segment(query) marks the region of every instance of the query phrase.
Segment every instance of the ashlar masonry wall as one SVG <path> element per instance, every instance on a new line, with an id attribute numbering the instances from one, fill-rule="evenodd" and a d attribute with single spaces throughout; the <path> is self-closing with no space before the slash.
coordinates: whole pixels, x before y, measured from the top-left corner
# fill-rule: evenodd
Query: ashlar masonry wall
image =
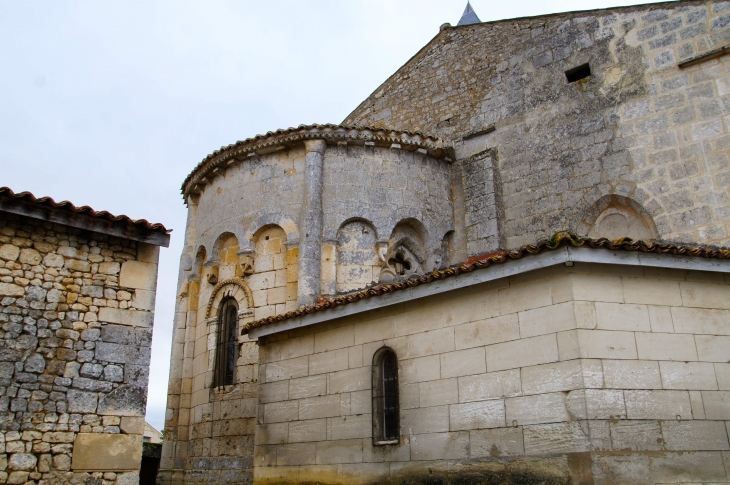
<path id="1" fill-rule="evenodd" d="M 730 280 L 720 273 L 576 263 L 575 267 L 553 267 L 279 334 L 260 338 L 259 409 L 255 455 L 255 483 L 407 483 L 449 479 L 449 483 L 474 483 L 475 477 L 500 483 L 591 483 L 600 484 L 693 483 L 728 483 L 730 394 Z M 371 367 L 374 352 L 386 344 L 399 358 L 400 444 L 372 446 Z"/>
<path id="2" fill-rule="evenodd" d="M 0 483 L 131 485 L 137 483 L 141 459 L 159 247 L 3 213 L 0 217 L 0 435 Z"/>
<path id="3" fill-rule="evenodd" d="M 466 217 L 470 256 L 505 247 L 516 248 L 567 229 L 586 235 L 585 217 L 595 205 L 610 197 L 628 197 L 643 207 L 654 220 L 659 237 L 673 241 L 710 243 L 725 246 L 730 242 L 729 158 L 730 134 L 727 117 L 730 106 L 730 58 L 726 55 L 680 69 L 680 63 L 727 46 L 730 39 L 730 2 L 715 0 L 674 2 L 533 17 L 446 28 L 349 115 L 343 123 L 424 131 L 438 136 L 456 148 L 455 179 L 473 177 L 476 163 L 468 158 L 493 148 L 495 156 L 481 167 L 492 187 L 466 199 Z M 564 72 L 588 62 L 591 75 L 577 82 L 569 83 Z M 471 213 L 474 204 L 487 208 L 483 213 Z"/>
<path id="4" fill-rule="evenodd" d="M 199 195 L 190 197 L 176 308 L 168 402 L 160 476 L 164 483 L 249 483 L 253 480 L 255 423 L 257 414 L 258 348 L 254 340 L 239 334 L 239 351 L 234 384 L 214 388 L 215 350 L 218 343 L 218 309 L 224 296 L 232 296 L 237 302 L 239 331 L 248 322 L 293 310 L 301 306 L 303 272 L 319 284 L 317 295 L 337 292 L 337 275 L 364 257 L 369 276 L 357 282 L 345 277 L 348 290 L 362 288 L 378 280 L 389 245 L 401 244 L 403 238 L 394 239 L 399 223 L 422 229 L 417 239 L 424 266 L 442 254 L 442 240 L 454 227 L 449 163 L 423 152 L 402 150 L 398 145 L 384 147 L 362 142 L 322 145 L 322 177 L 318 192 L 311 193 L 321 204 L 322 227 L 310 229 L 303 220 L 305 159 L 309 154 L 299 145 L 230 163 L 224 173 L 215 174 Z M 361 251 L 338 241 L 339 230 L 355 223 L 360 233 L 367 231 L 368 246 Z M 319 266 L 302 272 L 303 240 L 320 245 Z"/>

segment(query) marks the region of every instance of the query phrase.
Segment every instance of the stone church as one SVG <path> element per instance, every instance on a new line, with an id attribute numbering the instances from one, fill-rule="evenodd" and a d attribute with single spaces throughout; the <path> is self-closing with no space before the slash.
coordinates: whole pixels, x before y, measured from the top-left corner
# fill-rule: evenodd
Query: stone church
<path id="1" fill-rule="evenodd" d="M 730 0 L 687 0 L 481 23 L 470 5 L 458 26 L 443 25 L 436 36 L 338 125 L 314 125 L 273 131 L 219 149 L 197 164 L 181 187 L 189 213 L 180 268 L 161 477 L 161 484 L 596 484 L 730 483 L 730 466 L 730 166 Z"/>

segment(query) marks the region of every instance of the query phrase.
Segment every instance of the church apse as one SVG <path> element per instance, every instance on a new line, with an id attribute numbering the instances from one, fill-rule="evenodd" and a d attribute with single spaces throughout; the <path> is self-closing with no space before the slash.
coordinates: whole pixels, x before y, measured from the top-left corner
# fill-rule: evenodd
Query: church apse
<path id="1" fill-rule="evenodd" d="M 727 483 L 729 392 L 727 249 L 730 245 L 729 138 L 725 113 L 730 88 L 728 56 L 706 57 L 730 40 L 730 3 L 718 0 L 685 1 L 481 23 L 470 7 L 461 26 L 448 26 L 346 118 L 346 125 L 311 125 L 271 132 L 229 145 L 205 158 L 183 182 L 189 213 L 175 341 L 172 367 L 182 377 L 171 386 L 162 470 L 163 485 L 222 483 L 363 483 L 549 483 L 593 485 L 667 483 L 677 469 L 692 483 Z M 226 340 L 209 308 L 231 310 L 234 298 L 239 328 L 236 379 L 215 387 L 215 349 Z M 398 439 L 374 439 L 381 405 L 398 411 Z M 397 354 L 397 372 L 385 373 L 372 359 L 384 347 Z M 398 387 L 398 400 L 373 402 L 380 380 Z M 229 294 L 215 288 L 234 281 Z"/>

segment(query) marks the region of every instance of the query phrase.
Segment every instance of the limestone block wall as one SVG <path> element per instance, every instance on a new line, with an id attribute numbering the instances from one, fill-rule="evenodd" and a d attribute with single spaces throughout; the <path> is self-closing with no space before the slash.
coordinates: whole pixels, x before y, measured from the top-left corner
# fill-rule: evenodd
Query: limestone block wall
<path id="1" fill-rule="evenodd" d="M 487 150 L 457 161 L 453 167 L 453 175 L 454 193 L 461 195 L 455 198 L 455 210 L 464 222 L 464 230 L 456 235 L 461 243 L 456 245 L 458 249 L 467 252 L 455 258 L 455 262 L 466 260 L 466 255 L 477 255 L 486 254 L 507 247 L 501 227 L 504 217 L 500 186 L 501 180 L 497 160 L 497 152 L 493 150 Z"/>
<path id="2" fill-rule="evenodd" d="M 499 176 L 493 190 L 498 202 L 499 225 L 485 215 L 467 236 L 475 254 L 501 239 L 509 249 L 530 243 L 564 229 L 587 234 L 594 208 L 612 197 L 626 197 L 643 207 L 654 221 L 659 237 L 670 240 L 728 245 L 729 237 L 728 158 L 729 56 L 721 56 L 682 69 L 677 64 L 726 46 L 730 38 L 730 2 L 718 0 L 687 1 L 552 15 L 447 28 L 352 112 L 343 123 L 426 131 L 454 144 L 460 160 L 493 148 L 499 162 L 494 166 Z M 591 76 L 570 84 L 564 72 L 588 62 Z"/>
<path id="3" fill-rule="evenodd" d="M 355 220 L 341 226 L 338 232 L 336 245 L 332 245 L 331 251 L 323 259 L 323 268 L 328 263 L 335 267 L 336 282 L 335 293 L 343 293 L 365 287 L 379 281 L 383 265 L 378 253 L 377 237 L 374 227 L 366 222 Z M 324 287 L 331 286 L 332 275 L 327 275 L 323 283 Z"/>
<path id="4" fill-rule="evenodd" d="M 414 253 L 419 253 L 415 262 L 423 272 L 433 270 L 446 260 L 442 247 L 443 238 L 455 228 L 451 187 L 451 163 L 417 151 L 405 151 L 395 146 L 390 148 L 365 145 L 361 146 L 338 145 L 328 148 L 325 157 L 323 180 L 323 248 L 321 293 L 327 295 L 363 288 L 380 280 L 381 270 L 387 266 L 387 255 L 392 254 L 404 241 L 392 238 L 399 224 L 410 224 L 420 232 L 419 238 L 410 238 L 410 245 Z M 351 239 L 355 233 L 360 233 L 359 241 Z M 367 240 L 367 247 L 361 245 Z"/>
<path id="5" fill-rule="evenodd" d="M 442 481 L 471 484 L 477 478 L 501 483 L 508 478 L 526 483 L 644 484 L 649 483 L 728 483 L 730 403 L 730 280 L 722 274 L 663 269 L 575 263 L 575 267 L 554 267 L 266 337 L 260 339 L 259 411 L 254 462 L 255 483 L 400 483 Z M 371 368 L 374 352 L 385 345 L 395 350 L 399 360 L 400 444 L 372 446 Z"/>
<path id="6" fill-rule="evenodd" d="M 3 213 L 0 219 L 0 425 L 0 483 L 76 484 L 87 483 L 130 485 L 137 483 L 142 449 L 159 247 Z"/>
<path id="7" fill-rule="evenodd" d="M 253 249 L 253 236 L 258 230 L 267 225 L 278 225 L 284 230 L 289 240 L 299 240 L 298 225 L 303 194 L 305 150 L 295 147 L 289 150 L 281 150 L 267 155 L 250 157 L 244 161 L 231 165 L 201 192 L 197 206 L 195 223 L 196 247 L 203 246 L 210 257 L 215 243 L 222 234 L 230 233 L 236 236 L 242 249 Z"/>
<path id="8" fill-rule="evenodd" d="M 406 151 L 396 147 L 392 148 L 367 146 L 337 146 L 328 148 L 325 159 L 323 196 L 324 240 L 337 240 L 337 230 L 348 220 L 359 219 L 367 221 L 376 228 L 377 240 L 387 240 L 398 223 L 403 220 L 415 219 L 427 228 L 429 237 L 440 242 L 446 232 L 454 229 L 451 187 L 451 174 L 450 163 L 417 151 Z"/>
<path id="9" fill-rule="evenodd" d="M 173 483 L 231 481 L 235 483 L 252 479 L 258 372 L 258 351 L 255 343 L 241 335 L 235 384 L 214 389 L 215 351 L 218 340 L 218 308 L 225 295 L 235 297 L 239 311 L 239 328 L 249 321 L 279 314 L 298 308 L 302 300 L 302 270 L 311 281 L 314 275 L 322 294 L 351 291 L 379 281 L 382 272 L 399 247 L 411 257 L 411 271 L 428 271 L 445 263 L 444 237 L 454 229 L 450 163 L 429 155 L 427 151 L 406 151 L 395 145 L 377 146 L 370 142 L 314 145 L 322 154 L 298 146 L 237 160 L 215 175 L 196 197 L 190 197 L 185 249 L 182 255 L 164 446 L 161 467 L 163 480 Z M 322 177 L 318 193 L 316 179 L 305 196 L 305 165 L 321 155 Z M 322 222 L 319 231 L 304 229 L 312 215 L 306 198 L 319 199 Z M 319 267 L 313 270 L 303 262 L 302 251 L 314 245 L 320 245 Z"/>

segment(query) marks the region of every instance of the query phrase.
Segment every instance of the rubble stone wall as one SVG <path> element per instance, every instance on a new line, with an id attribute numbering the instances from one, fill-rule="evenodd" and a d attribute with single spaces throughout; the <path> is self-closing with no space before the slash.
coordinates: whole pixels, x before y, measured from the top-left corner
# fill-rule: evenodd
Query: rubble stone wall
<path id="1" fill-rule="evenodd" d="M 680 69 L 678 63 L 726 46 L 730 40 L 730 2 L 717 0 L 688 1 L 552 15 L 446 28 L 347 117 L 343 123 L 428 132 L 454 144 L 459 160 L 492 148 L 497 154 L 499 179 L 493 191 L 499 195 L 499 225 L 483 220 L 470 226 L 469 242 L 475 251 L 494 246 L 488 239 L 502 240 L 511 249 L 567 229 L 586 234 L 592 207 L 606 197 L 627 197 L 648 211 L 661 238 L 674 241 L 712 243 L 727 246 L 730 242 L 729 156 L 730 134 L 727 118 L 730 108 L 730 57 L 723 56 Z M 575 83 L 567 82 L 565 71 L 589 62 L 591 76 Z"/>
<path id="2" fill-rule="evenodd" d="M 3 213 L 0 221 L 0 385 L 0 483 L 136 485 L 141 458 L 157 275 L 158 247 Z"/>
<path id="3" fill-rule="evenodd" d="M 597 485 L 661 483 L 728 483 L 730 406 L 730 305 L 727 298 L 730 280 L 720 273 L 576 263 L 575 267 L 554 267 L 262 338 L 260 342 L 259 412 L 254 472 L 256 484 L 303 483 L 502 483 L 509 478 L 517 483 L 593 483 Z M 384 345 L 394 349 L 399 360 L 400 444 L 373 446 L 371 388 L 373 354 Z"/>

